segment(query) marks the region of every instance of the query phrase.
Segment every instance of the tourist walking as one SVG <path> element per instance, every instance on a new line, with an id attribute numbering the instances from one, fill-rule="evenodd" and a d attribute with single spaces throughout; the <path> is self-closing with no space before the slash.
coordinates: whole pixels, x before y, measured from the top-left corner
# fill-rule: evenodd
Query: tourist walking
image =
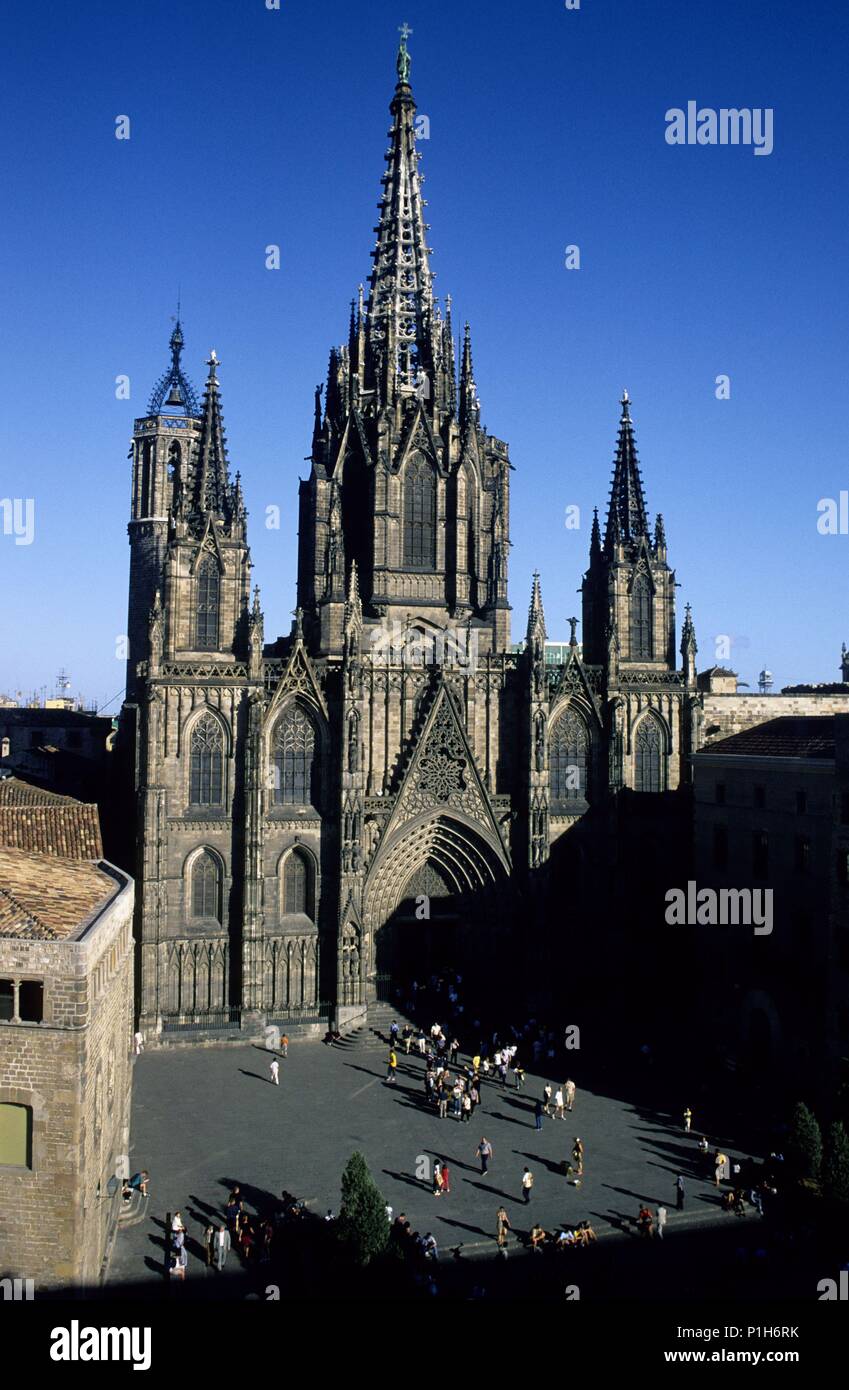
<path id="1" fill-rule="evenodd" d="M 480 1161 L 481 1167 L 481 1176 L 488 1176 L 489 1163 L 493 1155 L 493 1147 L 486 1137 L 482 1137 L 476 1150 L 476 1154 Z"/>
<path id="2" fill-rule="evenodd" d="M 554 1095 L 555 1118 L 565 1119 L 565 1105 L 564 1096 L 562 1088 L 558 1088 Z"/>
<path id="3" fill-rule="evenodd" d="M 545 1115 L 550 1116 L 551 1112 L 552 1094 L 552 1088 L 550 1084 L 545 1084 L 543 1091 L 543 1108 Z"/>
<path id="4" fill-rule="evenodd" d="M 537 1100 L 535 1104 L 534 1114 L 535 1128 L 537 1131 L 541 1131 L 543 1127 L 543 1106 L 541 1101 Z"/>
<path id="5" fill-rule="evenodd" d="M 443 1185 L 442 1168 L 439 1160 L 436 1160 L 433 1168 L 433 1193 L 434 1197 L 440 1197 L 443 1192 Z"/>
<path id="6" fill-rule="evenodd" d="M 715 1170 L 715 1186 L 719 1188 L 721 1181 L 727 1176 L 727 1167 L 729 1160 L 725 1154 L 717 1150 L 714 1160 Z"/>
<path id="7" fill-rule="evenodd" d="M 691 1132 L 692 1114 L 691 1108 L 687 1107 L 683 1113 L 683 1118 L 684 1132 L 688 1134 Z"/>
<path id="8" fill-rule="evenodd" d="M 204 1237 L 204 1242 L 206 1262 L 206 1267 L 211 1267 L 214 1260 L 216 1229 L 210 1224 L 206 1226 Z"/>
<path id="9" fill-rule="evenodd" d="M 651 1238 L 653 1234 L 653 1216 L 651 1211 L 648 1207 L 644 1205 L 639 1212 L 637 1220 L 637 1225 L 640 1235 L 646 1238 Z"/>
<path id="10" fill-rule="evenodd" d="M 442 1162 L 442 1177 L 443 1191 L 445 1195 L 450 1195 L 450 1171 L 447 1162 Z"/>
<path id="11" fill-rule="evenodd" d="M 584 1146 L 581 1139 L 577 1136 L 574 1141 L 572 1152 L 572 1161 L 579 1178 L 583 1176 L 584 1154 Z"/>
<path id="12" fill-rule="evenodd" d="M 508 1215 L 503 1205 L 498 1208 L 496 1215 L 496 1221 L 497 1243 L 499 1248 L 504 1248 L 506 1241 L 507 1232 L 512 1229 Z"/>
<path id="13" fill-rule="evenodd" d="M 144 1049 L 144 1036 L 140 1031 L 136 1031 L 133 1036 L 134 1052 L 137 1056 L 141 1054 Z"/>
<path id="14" fill-rule="evenodd" d="M 574 1106 L 576 1094 L 576 1086 L 573 1080 L 567 1080 L 564 1087 L 565 1102 L 567 1111 L 572 1112 Z"/>
<path id="15" fill-rule="evenodd" d="M 393 1047 L 389 1053 L 385 1083 L 392 1084 L 397 1084 L 397 1056 Z"/>
<path id="16" fill-rule="evenodd" d="M 525 1071 L 521 1064 L 514 1062 L 515 1089 L 518 1090 L 523 1088 L 525 1083 Z"/>
<path id="17" fill-rule="evenodd" d="M 685 1204 L 685 1182 L 683 1176 L 679 1174 L 676 1178 L 675 1184 L 676 1192 L 676 1210 L 683 1211 Z"/>
<path id="18" fill-rule="evenodd" d="M 271 1082 L 275 1085 L 279 1085 L 279 1063 L 276 1057 L 272 1059 L 270 1064 Z"/>
<path id="19" fill-rule="evenodd" d="M 534 1183 L 534 1178 L 532 1173 L 528 1167 L 524 1167 L 521 1182 L 524 1203 L 527 1205 L 530 1201 L 531 1197 L 531 1193 Z"/>
<path id="20" fill-rule="evenodd" d="M 283 1034 L 280 1041 L 280 1047 L 283 1058 L 288 1058 L 288 1052 L 289 1040 L 287 1035 Z"/>
<path id="21" fill-rule="evenodd" d="M 215 1238 L 215 1246 L 216 1266 L 219 1272 L 223 1270 L 226 1262 L 227 1255 L 231 1248 L 231 1237 L 229 1232 L 226 1227 L 222 1224 L 219 1229 Z"/>
<path id="22" fill-rule="evenodd" d="M 667 1208 L 662 1205 L 657 1207 L 656 1220 L 656 1234 L 659 1239 L 663 1239 L 664 1231 L 668 1217 Z"/>

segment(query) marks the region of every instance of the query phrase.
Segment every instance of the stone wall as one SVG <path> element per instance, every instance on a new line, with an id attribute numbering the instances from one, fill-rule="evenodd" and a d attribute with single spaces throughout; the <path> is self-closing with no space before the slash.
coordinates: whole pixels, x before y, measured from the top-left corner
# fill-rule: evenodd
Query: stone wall
<path id="1" fill-rule="evenodd" d="M 59 1284 L 96 1283 L 114 1230 L 121 1195 L 107 1196 L 106 1187 L 128 1145 L 131 1079 L 132 941 L 133 883 L 117 870 L 101 865 L 116 881 L 116 893 L 77 940 L 47 941 L 0 938 L 0 976 L 38 978 L 44 981 L 44 1021 L 40 1023 L 0 1023 L 0 1100 L 32 1108 L 32 1169 L 0 1167 L 0 1277 L 9 1274 L 34 1279 L 37 1289 Z"/>
<path id="2" fill-rule="evenodd" d="M 776 718 L 791 716 L 818 716 L 849 713 L 849 691 L 847 694 L 761 695 L 722 694 L 706 693 L 704 697 L 702 728 L 702 747 Z"/>

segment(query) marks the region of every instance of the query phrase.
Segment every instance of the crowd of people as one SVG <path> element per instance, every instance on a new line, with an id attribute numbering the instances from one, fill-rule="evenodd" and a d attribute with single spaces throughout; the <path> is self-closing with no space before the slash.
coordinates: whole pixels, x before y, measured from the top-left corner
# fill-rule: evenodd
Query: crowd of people
<path id="1" fill-rule="evenodd" d="M 240 1187 L 236 1185 L 231 1189 L 223 1211 L 223 1218 L 211 1218 L 205 1225 L 202 1242 L 206 1267 L 222 1272 L 232 1251 L 246 1267 L 269 1264 L 274 1260 L 286 1237 L 290 1234 L 295 1223 L 303 1223 L 306 1213 L 305 1204 L 285 1189 L 270 1214 L 261 1215 L 247 1211 Z M 167 1218 L 166 1246 L 167 1270 L 171 1278 L 184 1279 L 187 1266 L 187 1228 L 181 1212 L 177 1211 Z"/>

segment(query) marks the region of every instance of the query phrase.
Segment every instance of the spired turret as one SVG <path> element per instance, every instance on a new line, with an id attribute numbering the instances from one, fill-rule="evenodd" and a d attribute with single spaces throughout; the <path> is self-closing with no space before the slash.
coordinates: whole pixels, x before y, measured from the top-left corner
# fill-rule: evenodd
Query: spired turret
<path id="1" fill-rule="evenodd" d="M 590 564 L 582 585 L 584 657 L 589 662 L 603 664 L 612 628 L 617 632 L 619 660 L 622 666 L 637 665 L 670 670 L 676 669 L 674 592 L 676 576 L 667 563 L 666 535 L 662 517 L 658 515 L 654 528 L 650 529 L 628 392 L 624 390 L 603 545 L 596 515 L 594 519 L 590 548 Z"/>

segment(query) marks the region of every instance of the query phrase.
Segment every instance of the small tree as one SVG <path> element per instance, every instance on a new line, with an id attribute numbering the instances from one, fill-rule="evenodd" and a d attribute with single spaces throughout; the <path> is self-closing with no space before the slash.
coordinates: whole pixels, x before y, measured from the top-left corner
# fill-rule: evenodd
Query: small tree
<path id="1" fill-rule="evenodd" d="M 788 1145 L 788 1156 L 794 1173 L 798 1178 L 818 1181 L 822 1164 L 822 1138 L 819 1125 L 813 1113 L 804 1103 L 798 1102 L 794 1109 Z"/>
<path id="2" fill-rule="evenodd" d="M 827 1196 L 837 1201 L 849 1203 L 849 1137 L 843 1124 L 836 1121 L 829 1127 L 823 1169 L 823 1185 Z"/>
<path id="3" fill-rule="evenodd" d="M 342 1199 L 337 1228 L 341 1239 L 347 1243 L 357 1263 L 364 1266 L 385 1250 L 389 1236 L 389 1224 L 385 1201 L 373 1180 L 364 1156 L 356 1150 L 349 1160 L 342 1177 Z"/>

